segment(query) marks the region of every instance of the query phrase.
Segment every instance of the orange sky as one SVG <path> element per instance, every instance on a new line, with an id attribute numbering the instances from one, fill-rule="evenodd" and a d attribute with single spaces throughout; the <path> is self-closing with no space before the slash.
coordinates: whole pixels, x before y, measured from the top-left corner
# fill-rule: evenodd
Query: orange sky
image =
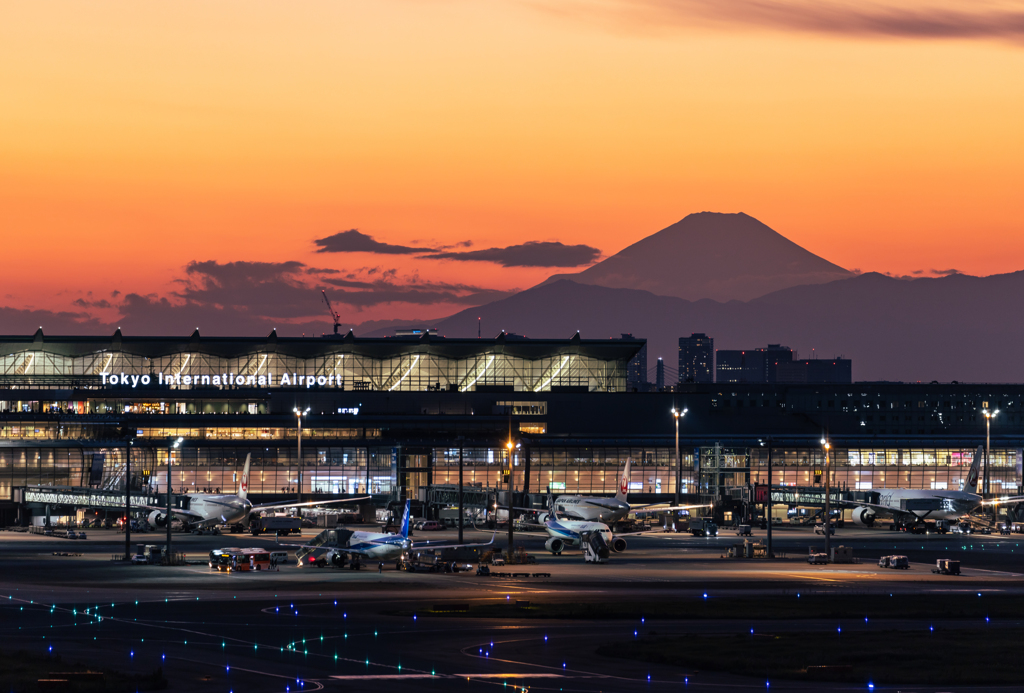
<path id="1" fill-rule="evenodd" d="M 363 254 L 315 254 L 313 239 L 354 227 L 385 243 L 447 245 L 471 239 L 474 249 L 548 240 L 597 246 L 606 256 L 694 211 L 747 212 L 813 252 L 847 268 L 897 273 L 950 268 L 981 275 L 1024 269 L 1024 43 L 1019 36 L 920 37 L 801 27 L 701 15 L 694 0 L 637 2 L 549 3 L 506 0 L 305 0 L 300 3 L 238 1 L 154 3 L 38 1 L 6 4 L 0 16 L 0 274 L 0 306 L 68 310 L 88 290 L 97 298 L 115 290 L 170 297 L 190 260 L 296 262 L 348 271 L 369 267 L 398 270 L 397 276 L 499 289 L 525 288 L 560 270 Z M 341 307 L 346 323 L 386 317 L 442 316 L 460 305 Z M 319 314 L 318 294 L 311 292 L 309 315 Z M 948 8 L 986 6 L 942 0 Z M 92 313 L 113 321 L 115 307 Z"/>

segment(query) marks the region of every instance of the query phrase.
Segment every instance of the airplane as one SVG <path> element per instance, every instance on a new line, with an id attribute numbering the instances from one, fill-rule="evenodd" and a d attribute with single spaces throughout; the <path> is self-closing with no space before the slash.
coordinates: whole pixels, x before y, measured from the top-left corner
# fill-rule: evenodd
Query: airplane
<path id="1" fill-rule="evenodd" d="M 644 532 L 634 532 L 626 534 L 614 534 L 606 523 L 592 521 L 566 520 L 556 518 L 547 520 L 543 523 L 546 531 L 549 536 L 545 543 L 545 549 L 555 555 L 559 555 L 566 548 L 580 547 L 581 534 L 588 532 L 597 534 L 603 540 L 603 544 L 616 553 L 626 551 L 627 545 L 624 536 L 659 533 L 663 530 L 656 530 Z"/>
<path id="2" fill-rule="evenodd" d="M 620 481 L 618 490 L 614 498 L 564 495 L 556 497 L 550 514 L 542 514 L 537 518 L 543 523 L 552 516 L 564 515 L 570 519 L 611 524 L 622 520 L 629 514 L 643 514 L 676 510 L 686 510 L 708 506 L 705 505 L 665 506 L 661 505 L 633 506 L 628 503 L 629 477 L 631 460 L 627 460 Z M 536 510 L 529 508 L 515 508 L 519 510 Z"/>
<path id="3" fill-rule="evenodd" d="M 960 490 L 935 490 L 888 488 L 867 489 L 878 496 L 879 503 L 856 501 L 840 501 L 841 504 L 858 506 L 852 511 L 852 519 L 858 525 L 870 527 L 878 516 L 890 516 L 900 523 L 916 525 L 926 520 L 957 520 L 985 505 L 1019 501 L 1022 497 L 1008 497 L 986 502 L 977 491 L 977 484 L 984 447 L 978 446 L 966 479 L 962 480 Z"/>
<path id="4" fill-rule="evenodd" d="M 171 514 L 179 519 L 189 528 L 198 528 L 216 525 L 241 523 L 247 525 L 252 514 L 265 510 L 283 508 L 317 506 L 327 504 L 359 501 L 369 499 L 370 496 L 338 500 L 302 502 L 292 501 L 283 501 L 254 505 L 247 498 L 251 454 L 247 454 L 237 494 L 210 494 L 206 493 L 188 494 L 189 502 L 189 509 L 171 507 Z M 135 507 L 150 510 L 148 521 L 152 526 L 165 526 L 168 519 L 166 507 L 144 505 Z"/>
<path id="5" fill-rule="evenodd" d="M 491 540 L 486 543 L 460 544 L 427 542 L 413 542 L 409 538 L 410 503 L 407 499 L 399 533 L 382 533 L 335 529 L 337 546 L 317 545 L 287 545 L 297 548 L 326 550 L 326 554 L 315 559 L 310 557 L 305 564 L 344 566 L 350 559 L 356 566 L 362 558 L 381 562 L 394 560 L 400 563 L 411 551 L 453 548 L 469 548 L 493 545 L 496 533 L 492 534 Z M 304 564 L 300 560 L 299 567 Z"/>

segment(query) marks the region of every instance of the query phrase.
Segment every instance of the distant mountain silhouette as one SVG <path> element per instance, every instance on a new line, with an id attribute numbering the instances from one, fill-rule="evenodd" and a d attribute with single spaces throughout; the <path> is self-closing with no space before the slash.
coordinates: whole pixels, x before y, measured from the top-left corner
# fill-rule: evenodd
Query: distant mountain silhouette
<path id="1" fill-rule="evenodd" d="M 804 249 L 757 220 L 743 213 L 729 214 L 704 212 L 689 215 L 677 223 L 639 241 L 597 264 L 579 273 L 554 275 L 541 285 L 567 278 L 577 283 L 608 287 L 645 290 L 655 294 L 693 300 L 708 298 L 720 301 L 746 301 L 788 287 L 829 282 L 850 277 L 852 273 Z"/>
<path id="2" fill-rule="evenodd" d="M 1024 322 L 1020 318 L 1020 302 L 1024 294 L 1024 271 L 986 277 L 959 275 L 908 280 L 870 273 L 818 285 L 790 287 L 747 302 L 689 301 L 633 289 L 611 288 L 558 280 L 483 306 L 468 309 L 434 324 L 442 335 L 465 337 L 476 336 L 477 317 L 482 317 L 488 337 L 503 329 L 530 337 L 570 337 L 578 329 L 584 338 L 610 338 L 626 332 L 649 339 L 648 360 L 651 367 L 660 355 L 671 368 L 677 367 L 678 337 L 701 331 L 715 338 L 715 348 L 750 348 L 778 342 L 799 349 L 801 358 L 811 357 L 812 347 L 819 358 L 843 355 L 852 359 L 855 380 L 998 382 L 1024 382 Z"/>

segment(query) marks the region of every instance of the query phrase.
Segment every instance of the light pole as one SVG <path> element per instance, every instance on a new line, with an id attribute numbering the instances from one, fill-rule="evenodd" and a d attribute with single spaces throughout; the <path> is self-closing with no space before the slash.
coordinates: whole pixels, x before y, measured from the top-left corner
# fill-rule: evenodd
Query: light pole
<path id="1" fill-rule="evenodd" d="M 172 537 L 172 522 L 173 518 L 172 509 L 172 473 L 173 451 L 179 448 L 184 439 L 180 437 L 169 445 L 168 454 L 167 477 L 166 514 L 165 520 L 166 524 L 166 550 L 169 562 L 171 559 Z"/>
<path id="2" fill-rule="evenodd" d="M 831 561 L 831 554 L 830 550 L 832 526 L 830 516 L 830 480 L 829 453 L 832 445 L 823 437 L 821 441 L 824 449 L 825 459 L 825 520 L 824 524 L 826 561 Z"/>
<path id="3" fill-rule="evenodd" d="M 768 484 L 767 495 L 764 514 L 767 521 L 766 527 L 767 531 L 767 535 L 766 539 L 767 545 L 766 549 L 768 558 L 773 558 L 772 543 L 772 520 L 771 516 L 772 502 L 771 498 L 772 486 L 772 439 L 769 435 L 765 441 L 760 441 L 762 446 L 767 442 L 767 468 Z"/>
<path id="4" fill-rule="evenodd" d="M 298 430 L 298 475 L 298 502 L 301 503 L 302 499 L 303 475 L 302 444 L 302 419 L 310 410 L 308 406 L 305 410 L 301 410 L 296 407 L 292 409 L 297 418 Z M 301 507 L 297 510 L 301 518 Z"/>
<path id="5" fill-rule="evenodd" d="M 462 544 L 464 541 L 463 536 L 464 524 L 463 489 L 463 473 L 464 467 L 463 463 L 464 441 L 462 436 L 459 436 L 459 474 L 458 511 L 459 515 L 458 528 L 459 534 L 457 543 Z"/>
<path id="6" fill-rule="evenodd" d="M 985 466 L 983 478 L 983 494 L 990 494 L 990 477 L 989 473 L 990 461 L 990 429 L 991 421 L 1000 411 L 997 409 L 990 411 L 986 406 L 982 411 L 985 418 L 986 426 L 986 438 L 985 461 Z"/>
<path id="7" fill-rule="evenodd" d="M 508 558 L 511 563 L 512 561 L 514 544 L 513 515 L 513 485 L 514 481 L 513 466 L 513 452 L 515 445 L 510 438 L 506 444 L 508 455 L 509 476 L 508 485 Z"/>
<path id="8" fill-rule="evenodd" d="M 131 450 L 135 440 L 129 439 L 126 448 L 125 489 L 125 561 L 131 561 L 130 545 L 131 543 L 131 527 L 130 523 L 131 511 L 130 488 L 131 476 Z"/>
<path id="9" fill-rule="evenodd" d="M 680 450 L 679 441 L 679 423 L 681 418 L 687 413 L 688 409 L 677 410 L 674 406 L 671 411 L 675 421 L 675 446 L 676 464 L 675 505 L 678 506 L 681 502 L 681 485 L 682 471 Z"/>

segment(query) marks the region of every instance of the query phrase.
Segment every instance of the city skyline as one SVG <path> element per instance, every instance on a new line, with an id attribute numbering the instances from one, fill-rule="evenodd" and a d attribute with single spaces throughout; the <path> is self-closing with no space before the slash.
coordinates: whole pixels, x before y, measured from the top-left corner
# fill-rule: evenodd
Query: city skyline
<path id="1" fill-rule="evenodd" d="M 527 3 L 383 2 L 368 8 L 317 2 L 286 10 L 269 3 L 177 5 L 174 10 L 104 3 L 89 9 L 58 1 L 11 8 L 0 34 L 9 75 L 0 122 L 0 223 L 5 231 L 3 320 L 29 324 L 62 322 L 95 333 L 135 314 L 168 324 L 183 312 L 208 331 L 222 323 L 211 306 L 235 293 L 256 309 L 294 288 L 297 294 L 272 318 L 282 330 L 329 324 L 317 289 L 326 287 L 347 326 L 373 320 L 434 319 L 529 288 L 560 272 L 577 272 L 695 211 L 747 212 L 802 247 L 848 270 L 905 276 L 990 275 L 1024 269 L 1018 181 L 1023 141 L 1015 119 L 1024 97 L 1014 76 L 1024 65 L 1018 17 L 999 3 L 884 3 L 855 11 L 842 2 L 814 12 L 804 2 L 781 2 L 772 13 L 739 1 L 709 8 L 699 2 L 566 4 L 556 13 Z"/>

